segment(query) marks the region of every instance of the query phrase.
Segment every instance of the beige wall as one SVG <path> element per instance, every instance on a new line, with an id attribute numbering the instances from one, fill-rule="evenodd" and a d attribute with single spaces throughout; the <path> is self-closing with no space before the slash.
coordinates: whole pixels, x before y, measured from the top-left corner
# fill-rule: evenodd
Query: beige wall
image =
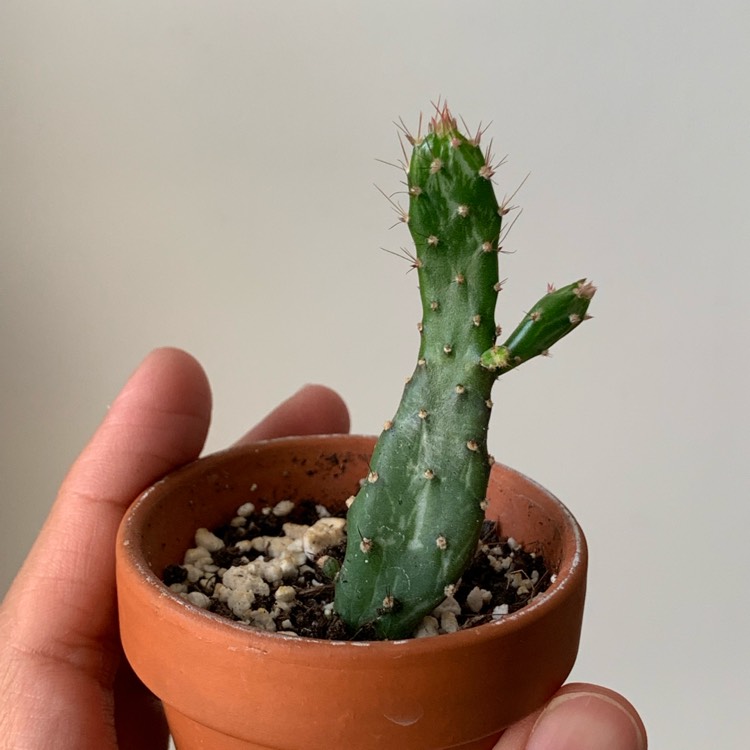
<path id="1" fill-rule="evenodd" d="M 587 274 L 599 284 L 591 325 L 556 349 L 553 359 L 532 364 L 497 387 L 492 446 L 498 458 L 527 472 L 562 496 L 585 525 L 592 551 L 590 595 L 582 653 L 573 677 L 610 683 L 641 706 L 657 748 L 741 747 L 746 742 L 750 617 L 747 590 L 747 410 L 748 230 L 750 183 L 747 31 L 750 13 L 742 2 L 418 2 L 69 2 L 6 2 L 0 7 L 0 475 L 2 479 L 0 592 L 8 585 L 50 505 L 56 486 L 127 374 L 152 346 L 182 345 L 202 360 L 215 387 L 216 411 L 209 448 L 219 448 L 305 380 L 332 383 L 349 399 L 356 431 L 374 432 L 392 412 L 418 346 L 416 277 L 379 248 L 407 245 L 407 237 L 374 187 L 397 191 L 399 173 L 375 160 L 400 158 L 392 120 L 402 116 L 409 124 L 441 94 L 472 123 L 492 121 L 495 152 L 511 156 L 497 177 L 499 193 L 510 192 L 531 172 L 518 200 L 525 208 L 507 243 L 499 321 L 510 326 L 552 280 L 561 284 Z"/>

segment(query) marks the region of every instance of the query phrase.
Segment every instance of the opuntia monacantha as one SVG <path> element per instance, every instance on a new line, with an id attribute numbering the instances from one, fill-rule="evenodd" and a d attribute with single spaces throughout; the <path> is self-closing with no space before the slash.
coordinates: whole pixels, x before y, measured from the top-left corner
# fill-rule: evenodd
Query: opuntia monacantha
<path id="1" fill-rule="evenodd" d="M 370 472 L 347 514 L 347 553 L 336 584 L 335 609 L 353 631 L 369 625 L 378 638 L 408 638 L 423 618 L 453 589 L 475 552 L 484 516 L 486 491 L 493 460 L 487 449 L 487 432 L 492 405 L 491 388 L 497 376 L 542 353 L 583 321 L 595 287 L 584 279 L 556 291 L 550 287 L 503 345 L 496 346 L 495 305 L 499 289 L 498 258 L 502 220 L 509 208 L 497 202 L 492 185 L 493 165 L 479 146 L 480 132 L 473 138 L 460 133 L 448 107 L 440 107 L 424 136 L 406 134 L 413 148 L 407 167 L 409 210 L 403 216 L 414 241 L 423 315 L 419 326 L 421 341 L 416 368 L 408 381 L 395 417 L 386 423 L 371 458 Z"/>

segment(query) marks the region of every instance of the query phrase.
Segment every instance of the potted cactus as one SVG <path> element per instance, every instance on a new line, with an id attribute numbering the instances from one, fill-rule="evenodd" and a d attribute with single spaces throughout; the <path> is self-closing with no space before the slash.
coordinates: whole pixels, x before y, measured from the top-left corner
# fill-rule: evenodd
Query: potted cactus
<path id="1" fill-rule="evenodd" d="M 510 210 L 496 201 L 491 181 L 494 171 L 488 154 L 481 151 L 477 140 L 462 135 L 446 106 L 436 114 L 425 137 L 406 135 L 414 148 L 408 167 L 409 213 L 404 216 L 415 245 L 423 313 L 420 325 L 421 343 L 416 368 L 406 387 L 395 418 L 387 423 L 374 451 L 367 481 L 349 510 L 348 527 L 357 529 L 360 536 L 349 534 L 346 559 L 337 584 L 336 608 L 353 628 L 372 622 L 379 638 L 405 638 L 445 595 L 445 590 L 460 578 L 475 550 L 485 513 L 485 494 L 493 460 L 487 449 L 487 432 L 492 407 L 491 390 L 496 377 L 547 350 L 583 320 L 596 287 L 582 280 L 546 294 L 531 309 L 503 345 L 496 346 L 495 304 L 499 290 L 498 259 L 502 217 Z"/>
<path id="2" fill-rule="evenodd" d="M 539 706 L 565 679 L 577 652 L 585 587 L 586 546 L 576 522 L 554 497 L 526 478 L 494 462 L 486 447 L 493 383 L 500 375 L 541 354 L 584 321 L 595 287 L 584 279 L 558 289 L 549 288 L 502 344 L 496 344 L 495 304 L 500 287 L 498 265 L 503 217 L 511 210 L 494 196 L 492 157 L 479 146 L 480 135 L 464 135 L 447 107 L 437 107 L 426 134 L 404 132 L 412 149 L 406 168 L 410 208 L 401 214 L 413 237 L 423 311 L 418 361 L 393 419 L 387 422 L 379 438 L 335 436 L 270 441 L 204 458 L 167 478 L 139 498 L 124 521 L 118 539 L 118 585 L 122 638 L 127 656 L 145 683 L 163 700 L 179 750 L 198 748 L 375 748 L 389 742 L 402 749 L 491 748 L 504 727 Z M 331 642 L 253 631 L 203 611 L 170 594 L 158 579 L 162 569 L 188 548 L 195 528 L 218 526 L 246 499 L 251 485 L 260 504 L 311 498 L 337 512 L 349 497 L 346 553 L 335 583 L 335 609 L 351 633 L 367 629 L 373 641 Z M 555 583 L 523 610 L 499 621 L 437 638 L 410 639 L 420 622 L 453 590 L 475 553 L 485 518 L 499 519 L 504 531 L 536 548 L 554 568 Z M 509 690 L 486 690 L 499 676 L 507 681 Z M 294 711 L 280 719 L 281 704 L 291 703 Z"/>

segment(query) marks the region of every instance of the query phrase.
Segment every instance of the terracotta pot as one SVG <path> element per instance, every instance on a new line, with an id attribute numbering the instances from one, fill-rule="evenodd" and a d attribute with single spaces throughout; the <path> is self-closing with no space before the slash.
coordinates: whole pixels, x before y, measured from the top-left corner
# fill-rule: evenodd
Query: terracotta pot
<path id="1" fill-rule="evenodd" d="M 181 561 L 197 527 L 215 527 L 231 518 L 238 506 L 249 500 L 258 505 L 310 498 L 338 511 L 366 473 L 374 438 L 357 436 L 325 436 L 268 441 L 206 457 L 176 472 L 142 494 L 126 515 L 117 540 L 117 574 L 121 636 L 127 658 L 143 682 L 162 700 L 178 750 L 246 750 L 383 750 L 490 749 L 505 727 L 537 708 L 565 681 L 577 654 L 584 600 L 587 554 L 583 534 L 566 508 L 542 487 L 508 468 L 495 464 L 490 484 L 488 517 L 501 519 L 502 531 L 542 554 L 558 573 L 553 586 L 523 609 L 498 621 L 449 635 L 406 641 L 355 643 L 307 639 L 255 631 L 192 606 L 166 588 L 158 579 L 165 565 Z"/>

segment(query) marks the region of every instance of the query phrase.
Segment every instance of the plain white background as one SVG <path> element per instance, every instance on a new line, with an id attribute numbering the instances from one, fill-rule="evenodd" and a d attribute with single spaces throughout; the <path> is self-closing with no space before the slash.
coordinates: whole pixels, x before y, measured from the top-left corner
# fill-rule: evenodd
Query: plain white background
<path id="1" fill-rule="evenodd" d="M 655 748 L 746 748 L 750 683 L 750 607 L 747 591 L 748 488 L 747 367 L 750 84 L 749 11 L 746 2 L 537 1 L 415 2 L 111 2 L 6 0 L 0 9 L 0 474 L 2 478 L 0 590 L 5 590 L 40 526 L 60 480 L 128 374 L 152 346 L 184 346 L 204 363 L 215 390 L 215 417 L 207 449 L 221 448 L 304 382 L 325 382 L 339 389 L 351 407 L 354 431 L 374 433 L 393 411 L 418 348 L 416 277 L 379 247 L 408 245 L 408 236 L 374 186 L 398 191 L 400 174 L 380 161 L 400 156 L 393 121 L 400 116 L 411 126 L 439 95 L 472 124 L 489 123 L 496 153 L 510 158 L 495 180 L 502 196 L 531 174 L 516 200 L 525 208 L 507 241 L 498 322 L 511 327 L 552 281 L 561 284 L 589 275 L 600 287 L 591 309 L 595 319 L 556 348 L 553 358 L 532 363 L 497 384 L 490 446 L 496 456 L 547 485 L 573 509 L 587 532 L 591 550 L 590 588 L 582 647 L 573 678 L 601 682 L 625 693 L 641 709 Z"/>

